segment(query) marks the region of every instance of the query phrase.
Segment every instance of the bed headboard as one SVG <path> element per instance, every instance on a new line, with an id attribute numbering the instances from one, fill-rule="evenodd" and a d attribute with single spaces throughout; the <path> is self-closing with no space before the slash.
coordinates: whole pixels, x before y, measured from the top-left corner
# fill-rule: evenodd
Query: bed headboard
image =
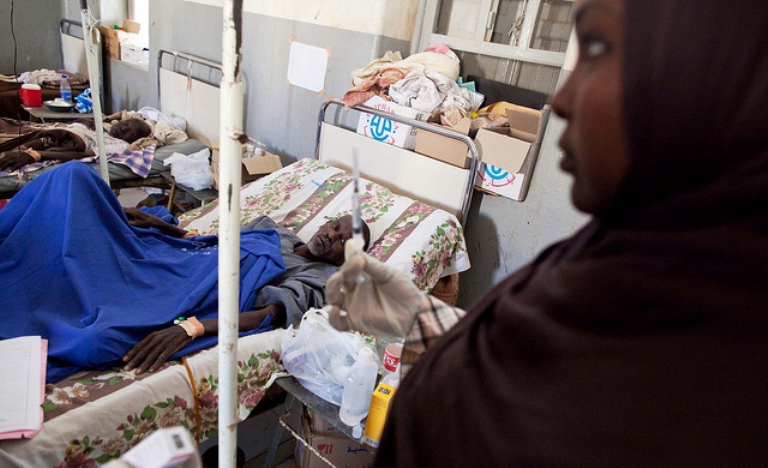
<path id="1" fill-rule="evenodd" d="M 222 75 L 221 64 L 182 52 L 163 50 L 158 51 L 158 100 L 161 112 L 168 115 L 183 117 L 187 122 L 187 132 L 191 137 L 213 141 L 219 141 L 220 105 L 220 94 L 219 85 Z"/>
<path id="2" fill-rule="evenodd" d="M 85 48 L 84 32 L 81 23 L 65 19 L 61 19 L 59 28 L 61 44 L 62 65 L 64 70 L 76 73 L 89 78 Z M 95 34 L 99 34 L 97 28 Z M 101 68 L 101 62 L 99 59 L 99 65 Z"/>
<path id="3" fill-rule="evenodd" d="M 386 187 L 395 192 L 424 202 L 453 214 L 464 224 L 466 220 L 473 192 L 474 177 L 479 159 L 477 150 L 472 139 L 465 134 L 422 122 L 390 114 L 374 109 L 357 107 L 346 108 L 341 101 L 332 100 L 325 103 L 320 112 L 316 158 L 331 165 L 351 171 L 352 167 L 352 148 L 357 147 L 359 151 L 358 169 L 364 177 Z M 429 132 L 466 143 L 470 163 L 468 168 L 460 167 L 361 135 L 356 132 L 358 119 L 362 113 L 374 114 Z"/>

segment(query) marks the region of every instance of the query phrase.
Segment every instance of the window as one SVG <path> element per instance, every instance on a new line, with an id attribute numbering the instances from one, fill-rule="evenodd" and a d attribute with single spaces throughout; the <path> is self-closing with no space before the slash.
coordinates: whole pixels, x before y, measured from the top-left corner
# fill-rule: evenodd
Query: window
<path id="1" fill-rule="evenodd" d="M 128 18 L 140 24 L 141 25 L 139 33 L 139 42 L 138 44 L 149 49 L 149 32 L 150 28 L 149 13 L 149 0 L 128 0 Z"/>
<path id="2" fill-rule="evenodd" d="M 573 0 L 427 0 L 420 44 L 421 51 L 430 43 L 445 43 L 455 50 L 496 57 L 559 67 L 563 64 L 571 28 Z"/>

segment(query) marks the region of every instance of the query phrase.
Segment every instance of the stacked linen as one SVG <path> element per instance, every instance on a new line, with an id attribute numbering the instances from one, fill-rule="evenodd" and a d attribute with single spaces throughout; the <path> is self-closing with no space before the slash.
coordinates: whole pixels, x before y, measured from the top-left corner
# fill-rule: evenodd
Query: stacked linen
<path id="1" fill-rule="evenodd" d="M 461 117 L 469 117 L 471 112 L 476 112 L 483 103 L 483 95 L 459 86 L 456 81 L 459 77 L 460 63 L 459 57 L 445 45 L 435 45 L 427 48 L 424 52 L 412 55 L 403 60 L 399 52 L 388 51 L 383 57 L 375 60 L 365 67 L 352 72 L 353 88 L 348 91 L 342 99 L 348 107 L 363 103 L 372 97 L 376 96 L 439 118 L 446 114 L 452 116 L 450 119 L 453 124 Z"/>

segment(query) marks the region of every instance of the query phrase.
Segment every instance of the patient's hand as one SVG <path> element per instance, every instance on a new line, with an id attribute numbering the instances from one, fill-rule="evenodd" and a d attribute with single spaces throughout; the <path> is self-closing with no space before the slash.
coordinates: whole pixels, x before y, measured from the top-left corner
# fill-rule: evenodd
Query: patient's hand
<path id="1" fill-rule="evenodd" d="M 130 225 L 141 228 L 154 228 L 158 229 L 165 234 L 175 237 L 182 238 L 190 237 L 187 231 L 179 227 L 166 222 L 159 218 L 137 208 L 123 207 L 124 211 L 128 219 Z"/>
<path id="2" fill-rule="evenodd" d="M 35 159 L 30 155 L 25 152 L 9 152 L 0 157 L 0 170 L 5 170 L 14 171 L 28 164 L 34 163 Z"/>
<path id="3" fill-rule="evenodd" d="M 129 224 L 133 226 L 144 228 L 157 227 L 157 221 L 161 221 L 158 218 L 137 208 L 123 207 L 124 211 L 129 221 Z"/>
<path id="4" fill-rule="evenodd" d="M 172 354 L 182 349 L 193 340 L 181 326 L 175 325 L 168 328 L 153 332 L 127 352 L 122 360 L 128 363 L 124 366 L 124 370 L 129 371 L 135 369 L 138 374 L 142 373 L 148 370 L 152 372 L 159 370 Z"/>

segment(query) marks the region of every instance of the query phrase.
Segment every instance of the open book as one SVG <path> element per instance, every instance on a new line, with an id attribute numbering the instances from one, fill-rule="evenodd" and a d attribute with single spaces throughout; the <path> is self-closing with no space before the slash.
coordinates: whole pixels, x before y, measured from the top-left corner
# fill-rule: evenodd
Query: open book
<path id="1" fill-rule="evenodd" d="M 40 336 L 28 336 L 18 338 L 8 339 L 0 341 L 0 397 L 0 439 L 31 438 L 41 430 L 43 422 L 43 411 L 41 406 L 44 398 L 44 393 L 47 351 L 47 340 L 43 340 Z"/>

